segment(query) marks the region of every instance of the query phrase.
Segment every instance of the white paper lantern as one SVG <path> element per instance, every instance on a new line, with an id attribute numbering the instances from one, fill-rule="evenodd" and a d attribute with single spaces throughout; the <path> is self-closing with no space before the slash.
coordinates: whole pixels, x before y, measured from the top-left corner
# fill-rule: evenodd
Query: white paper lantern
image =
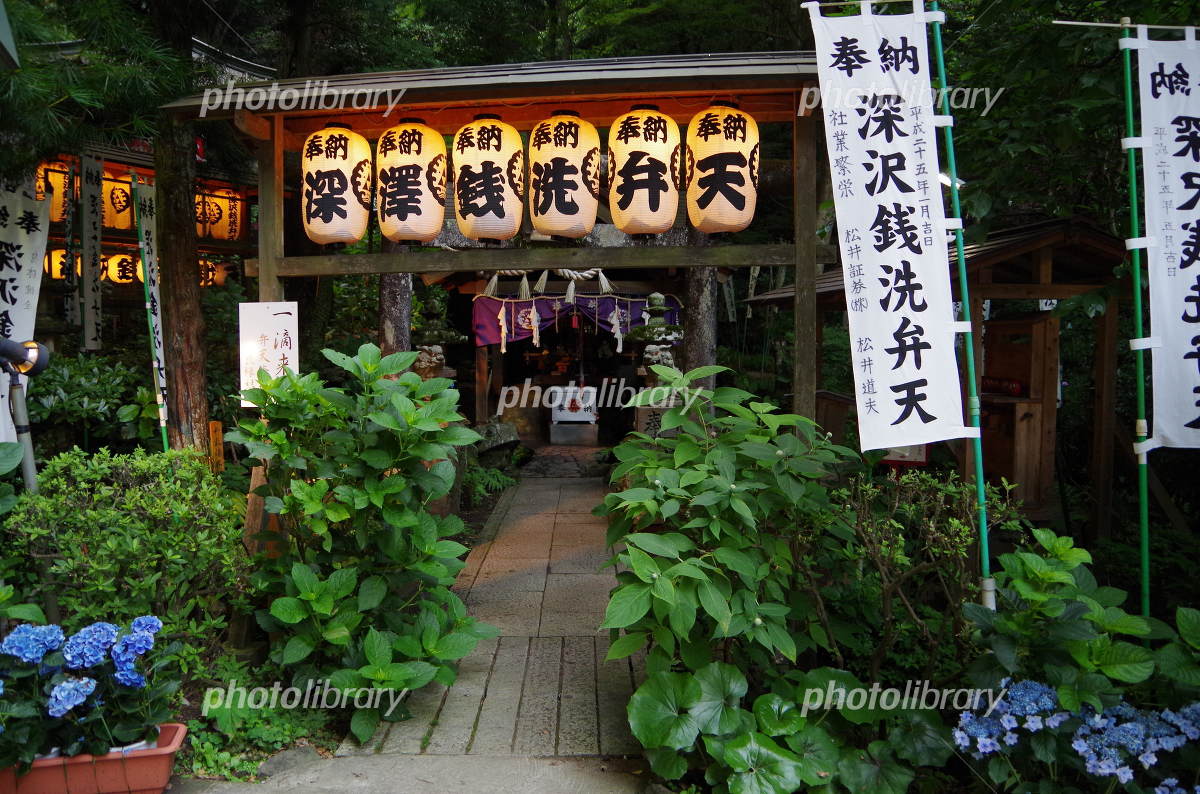
<path id="1" fill-rule="evenodd" d="M 327 124 L 325 128 L 312 133 L 306 138 L 302 151 L 302 214 L 305 231 L 310 240 L 318 244 L 353 243 L 363 237 L 369 220 L 373 182 L 370 145 L 364 137 L 342 124 Z"/>
<path id="2" fill-rule="evenodd" d="M 66 271 L 67 265 L 67 253 L 65 249 L 54 249 L 48 251 L 44 256 L 43 271 L 50 276 L 52 280 L 65 280 L 67 275 Z M 81 254 L 75 253 L 75 276 L 81 275 Z"/>
<path id="3" fill-rule="evenodd" d="M 602 176 L 599 134 L 591 123 L 579 118 L 575 111 L 554 111 L 551 117 L 535 125 L 530 135 L 529 154 L 530 165 L 529 206 L 533 228 L 540 233 L 557 237 L 576 238 L 585 236 L 593 230 L 598 210 Z"/>
<path id="4" fill-rule="evenodd" d="M 609 207 L 614 223 L 620 230 L 629 234 L 657 234 L 669 230 L 674 224 L 678 210 L 679 192 L 682 186 L 681 159 L 682 150 L 678 125 L 654 105 L 636 105 L 631 111 L 615 119 L 609 130 Z"/>
<path id="5" fill-rule="evenodd" d="M 376 185 L 378 193 L 378 220 L 382 234 L 393 242 L 429 242 L 436 238 L 443 229 L 447 167 L 447 149 L 442 135 L 418 118 L 406 118 L 383 134 L 376 143 Z"/>
<path id="6" fill-rule="evenodd" d="M 127 171 L 123 173 L 113 168 L 106 167 L 103 171 L 101 190 L 102 210 L 102 227 L 120 230 L 134 230 L 134 215 L 132 207 L 132 196 L 131 181 Z"/>
<path id="7" fill-rule="evenodd" d="M 693 117 L 687 129 L 687 204 L 689 220 L 694 227 L 705 233 L 736 232 L 746 228 L 752 221 L 756 206 L 760 148 L 758 127 L 754 119 L 731 104 L 716 103 Z"/>
<path id="8" fill-rule="evenodd" d="M 133 252 L 113 254 L 105 257 L 105 268 L 102 276 L 104 280 L 117 284 L 130 284 L 143 281 L 143 269 L 140 257 L 137 252 Z"/>
<path id="9" fill-rule="evenodd" d="M 493 114 L 481 114 L 460 129 L 455 136 L 453 145 L 455 198 L 455 209 L 460 230 L 466 237 L 477 240 L 496 241 L 511 239 L 519 231 L 523 215 L 525 164 L 523 145 L 518 131 Z"/>

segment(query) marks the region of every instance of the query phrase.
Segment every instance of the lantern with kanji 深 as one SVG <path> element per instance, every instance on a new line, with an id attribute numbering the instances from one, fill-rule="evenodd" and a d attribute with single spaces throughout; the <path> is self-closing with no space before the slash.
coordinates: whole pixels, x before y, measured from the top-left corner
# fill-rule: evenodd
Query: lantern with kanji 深
<path id="1" fill-rule="evenodd" d="M 609 130 L 609 207 L 614 224 L 624 233 L 636 235 L 658 234 L 669 230 L 675 222 L 683 176 L 682 148 L 677 123 L 653 105 L 636 105 L 631 111 L 614 120 Z"/>
<path id="2" fill-rule="evenodd" d="M 690 223 L 700 231 L 708 233 L 736 232 L 746 228 L 752 220 L 755 212 L 760 164 L 759 132 L 755 120 L 732 104 L 715 103 L 693 117 L 687 129 L 687 209 Z"/>
<path id="3" fill-rule="evenodd" d="M 456 132 L 453 144 L 455 207 L 459 228 L 463 235 L 474 240 L 497 241 L 510 239 L 519 231 L 523 215 L 525 167 L 522 139 L 516 129 L 493 114 L 481 114 Z"/>
<path id="4" fill-rule="evenodd" d="M 366 139 L 345 125 L 332 123 L 306 137 L 301 153 L 302 165 L 301 206 L 304 229 L 309 239 L 318 244 L 352 243 L 362 238 L 366 231 L 370 213 L 373 177 L 370 146 Z"/>
<path id="5" fill-rule="evenodd" d="M 591 233 L 596 220 L 601 188 L 601 161 L 599 136 L 594 126 L 581 118 L 573 111 L 559 110 L 533 127 L 530 135 L 529 152 L 530 167 L 529 204 L 532 226 L 538 232 L 556 237 L 578 238 Z"/>
<path id="6" fill-rule="evenodd" d="M 447 151 L 443 137 L 420 118 L 405 118 L 396 126 L 385 131 L 376 144 L 376 183 L 378 194 L 378 222 L 383 235 L 394 242 L 429 242 L 436 238 L 443 229 L 445 192 L 447 169 Z"/>

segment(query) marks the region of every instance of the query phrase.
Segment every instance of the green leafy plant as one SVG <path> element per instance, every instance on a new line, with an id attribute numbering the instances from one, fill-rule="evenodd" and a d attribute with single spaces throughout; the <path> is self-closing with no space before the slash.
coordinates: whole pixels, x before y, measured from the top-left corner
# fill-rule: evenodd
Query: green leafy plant
<path id="1" fill-rule="evenodd" d="M 409 370 L 417 354 L 408 352 L 382 357 L 375 345 L 362 345 L 354 358 L 328 349 L 323 355 L 342 371 L 348 383 L 345 389 L 328 387 L 314 374 L 300 376 L 288 371 L 278 378 L 259 372 L 260 388 L 245 391 L 243 395 L 260 409 L 263 419 L 245 420 L 226 438 L 245 445 L 250 458 L 266 469 L 266 484 L 259 489 L 268 511 L 277 515 L 282 533 L 263 535 L 274 554 L 262 560 L 255 577 L 272 598 L 269 609 L 258 612 L 259 624 L 274 635 L 271 659 L 290 668 L 296 681 L 327 678 L 340 688 L 416 689 L 434 680 L 449 686 L 455 678 L 454 662 L 471 652 L 479 638 L 495 632 L 467 616 L 462 600 L 450 590 L 467 548 L 450 538 L 464 530 L 460 518 L 432 516 L 426 505 L 446 495 L 454 484 L 456 449 L 476 442 L 479 434 L 459 424 L 458 393 L 445 378 L 424 381 Z M 351 728 L 356 737 L 365 742 L 382 719 L 401 720 L 405 715 L 364 708 L 353 713 Z"/>
<path id="2" fill-rule="evenodd" d="M 1157 650 L 1155 654 L 1155 663 L 1160 673 L 1175 685 L 1190 689 L 1200 689 L 1200 610 L 1180 606 L 1176 612 L 1176 624 L 1177 634 L 1171 641 Z"/>
<path id="3" fill-rule="evenodd" d="M 117 419 L 122 425 L 122 431 L 125 437 L 137 439 L 142 442 L 152 442 L 160 437 L 159 413 L 157 400 L 153 388 L 138 386 L 132 402 L 121 406 L 117 412 Z"/>
<path id="4" fill-rule="evenodd" d="M 516 484 L 517 480 L 505 473 L 502 469 L 477 465 L 467 465 L 463 473 L 462 480 L 463 491 L 470 505 L 475 506 L 479 505 L 490 495 L 501 491 Z"/>
<path id="5" fill-rule="evenodd" d="M 31 383 L 27 402 L 31 423 L 37 426 L 39 431 L 52 429 L 70 440 L 56 449 L 69 448 L 76 441 L 87 449 L 97 440 L 110 440 L 117 436 L 114 420 L 120 406 L 129 396 L 138 375 L 132 368 L 114 359 L 101 356 L 80 355 L 76 357 L 52 356 L 48 369 Z M 44 434 L 36 431 L 33 436 L 43 445 Z M 59 443 L 52 433 L 52 445 Z"/>

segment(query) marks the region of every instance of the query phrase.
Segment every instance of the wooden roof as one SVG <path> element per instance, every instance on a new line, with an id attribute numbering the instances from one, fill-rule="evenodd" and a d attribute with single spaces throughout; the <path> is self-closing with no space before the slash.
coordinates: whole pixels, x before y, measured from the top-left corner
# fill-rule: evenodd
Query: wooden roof
<path id="1" fill-rule="evenodd" d="M 571 109 L 598 126 L 606 126 L 634 104 L 651 103 L 683 124 L 714 99 L 734 100 L 759 122 L 789 122 L 797 112 L 796 93 L 817 82 L 814 53 L 795 51 L 614 58 L 445 68 L 313 77 L 239 84 L 238 90 L 275 89 L 262 106 L 251 112 L 235 112 L 233 99 L 227 108 L 209 109 L 202 114 L 203 92 L 165 104 L 164 109 L 193 118 L 218 119 L 282 114 L 286 131 L 300 138 L 330 122 L 345 123 L 368 137 L 376 136 L 405 116 L 418 116 L 444 134 L 452 133 L 480 112 L 494 112 L 519 129 L 526 130 L 558 109 Z M 326 90 L 326 105 L 346 105 L 340 109 L 285 109 L 279 99 L 288 91 Z M 402 99 L 387 114 L 387 105 L 402 92 Z"/>

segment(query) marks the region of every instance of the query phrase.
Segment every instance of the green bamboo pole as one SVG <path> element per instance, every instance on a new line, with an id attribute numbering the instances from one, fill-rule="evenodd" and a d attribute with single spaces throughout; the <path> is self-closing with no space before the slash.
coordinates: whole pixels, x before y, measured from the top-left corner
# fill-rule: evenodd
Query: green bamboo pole
<path id="1" fill-rule="evenodd" d="M 994 610 L 994 583 L 991 577 L 988 532 L 988 518 L 981 438 L 977 435 L 972 441 L 980 544 L 980 560 L 983 583 L 983 602 Z M 980 402 L 977 388 L 973 330 L 963 334 L 968 384 L 968 410 L 970 427 L 980 428 Z M 967 272 L 964 249 L 963 232 L 961 227 L 954 230 L 962 322 L 972 323 Z M 957 168 L 952 125 L 942 128 L 946 154 L 946 162 L 950 183 L 952 217 L 961 219 L 962 215 L 957 175 Z M 938 83 L 941 89 L 939 112 L 943 115 L 950 115 L 944 54 L 940 22 L 934 20 L 932 24 Z M 939 8 L 937 0 L 932 0 L 931 10 L 937 12 Z"/>
<path id="2" fill-rule="evenodd" d="M 131 204 L 135 219 L 135 228 L 138 240 L 139 260 L 142 266 L 143 276 L 142 280 L 152 367 L 152 387 L 156 398 L 163 451 L 169 451 L 169 444 L 166 423 L 166 407 L 157 382 L 157 372 L 158 356 L 154 341 L 154 329 L 149 288 L 149 277 L 150 269 L 146 260 L 146 254 L 143 243 L 142 228 L 142 218 L 139 209 L 137 192 L 138 180 L 136 173 L 131 173 Z"/>
<path id="3" fill-rule="evenodd" d="M 1148 469 L 1147 452 L 1138 453 L 1139 535 L 1141 574 L 1141 606 L 1143 616 L 1148 617 L 1150 612 L 1149 585 L 1150 572 L 1148 490 Z M 1145 441 L 1149 432 L 1146 418 L 1144 350 L 1134 350 L 1136 374 L 1136 437 L 1138 442 Z M 1131 252 L 1131 260 L 1134 318 L 1133 338 L 1141 338 L 1143 334 L 1142 275 L 1141 250 L 1135 247 Z M 1127 148 L 1127 161 L 1131 239 L 1140 237 L 1139 198 L 1137 183 L 1137 162 L 1135 148 Z M 1131 49 L 1122 49 L 1124 77 L 1125 123 L 1127 137 L 1135 137 L 1134 104 L 1132 78 Z M 1122 35 L 1130 33 L 1130 18 L 1121 19 Z"/>

